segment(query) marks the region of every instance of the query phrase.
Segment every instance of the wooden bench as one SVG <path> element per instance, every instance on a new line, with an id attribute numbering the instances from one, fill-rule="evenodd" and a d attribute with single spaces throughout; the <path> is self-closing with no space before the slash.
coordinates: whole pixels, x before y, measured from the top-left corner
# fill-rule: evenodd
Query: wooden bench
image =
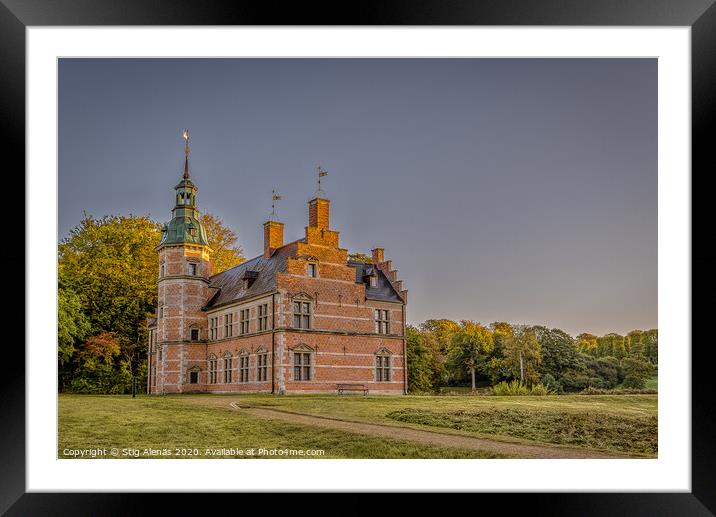
<path id="1" fill-rule="evenodd" d="M 368 395 L 368 388 L 363 384 L 337 384 L 337 388 L 338 394 L 342 394 L 346 391 L 362 391 L 364 395 Z"/>

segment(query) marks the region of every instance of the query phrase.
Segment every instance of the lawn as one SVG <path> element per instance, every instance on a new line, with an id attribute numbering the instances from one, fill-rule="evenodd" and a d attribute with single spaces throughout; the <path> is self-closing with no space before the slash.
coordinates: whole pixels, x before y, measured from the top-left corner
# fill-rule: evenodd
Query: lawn
<path id="1" fill-rule="evenodd" d="M 77 449 L 117 449 L 119 458 L 149 457 L 190 458 L 246 458 L 249 450 L 254 449 L 253 457 L 268 457 L 259 455 L 258 450 L 324 450 L 323 458 L 495 458 L 497 454 L 472 450 L 434 446 L 399 440 L 374 438 L 363 435 L 272 421 L 267 426 L 267 420 L 250 416 L 227 406 L 234 397 L 198 395 L 151 397 L 68 395 L 59 396 L 59 415 L 58 458 L 70 458 Z M 167 456 L 160 455 L 163 450 L 170 451 Z"/>
<path id="2" fill-rule="evenodd" d="M 187 447 L 199 449 L 199 457 L 209 457 L 206 448 L 262 448 L 323 449 L 327 458 L 458 458 L 497 457 L 494 453 L 421 444 L 400 439 L 400 427 L 404 427 L 518 443 L 569 447 L 655 457 L 657 453 L 657 395 L 572 395 L 533 397 L 457 396 L 432 396 L 294 395 L 280 396 L 252 395 L 183 395 L 147 397 L 61 395 L 59 401 L 59 456 L 65 448 L 106 447 L 164 448 Z M 375 423 L 397 427 L 394 440 L 265 419 L 230 408 L 231 401 L 251 406 L 359 422 Z M 241 457 L 229 454 L 224 457 Z"/>

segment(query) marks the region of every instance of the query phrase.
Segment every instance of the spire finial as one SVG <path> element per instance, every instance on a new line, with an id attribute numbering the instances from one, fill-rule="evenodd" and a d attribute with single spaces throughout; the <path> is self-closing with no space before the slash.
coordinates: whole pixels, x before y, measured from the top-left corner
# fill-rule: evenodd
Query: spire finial
<path id="1" fill-rule="evenodd" d="M 189 148 L 189 130 L 185 129 L 182 134 L 182 136 L 185 141 L 185 159 L 183 179 L 187 180 L 189 179 L 188 156 L 190 151 Z"/>
<path id="2" fill-rule="evenodd" d="M 317 167 L 318 175 L 318 189 L 316 193 L 317 198 L 318 197 L 322 197 L 320 196 L 325 195 L 325 193 L 322 189 L 321 184 L 321 178 L 327 176 L 328 172 L 322 169 L 320 165 Z"/>
<path id="3" fill-rule="evenodd" d="M 272 190 L 272 210 L 268 220 L 272 221 L 276 220 L 277 216 L 275 208 L 275 202 L 279 200 L 281 200 L 281 196 L 277 194 L 276 194 L 275 190 Z"/>

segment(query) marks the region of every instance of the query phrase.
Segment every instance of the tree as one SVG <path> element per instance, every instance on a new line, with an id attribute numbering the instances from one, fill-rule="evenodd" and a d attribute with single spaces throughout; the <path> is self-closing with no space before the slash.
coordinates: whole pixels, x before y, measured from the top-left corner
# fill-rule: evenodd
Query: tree
<path id="1" fill-rule="evenodd" d="M 541 356 L 540 345 L 533 328 L 525 325 L 516 325 L 512 327 L 513 329 L 513 335 L 506 338 L 503 346 L 505 362 L 513 378 L 518 378 L 524 384 L 530 387 L 539 383 L 539 368 L 541 361 Z"/>
<path id="2" fill-rule="evenodd" d="M 478 323 L 464 320 L 460 324 L 459 329 L 452 336 L 449 348 L 449 363 L 457 368 L 466 368 L 470 374 L 471 378 L 471 385 L 473 392 L 476 388 L 475 374 L 484 364 L 486 357 L 494 349 L 494 341 L 491 331 Z"/>
<path id="3" fill-rule="evenodd" d="M 654 372 L 654 368 L 651 363 L 643 359 L 630 357 L 627 357 L 622 360 L 622 366 L 624 369 L 624 379 L 623 386 L 627 388 L 636 388 L 640 389 L 645 387 L 646 381 Z"/>
<path id="4" fill-rule="evenodd" d="M 233 267 L 245 261 L 241 247 L 236 244 L 238 238 L 234 231 L 227 227 L 219 217 L 209 213 L 205 213 L 200 216 L 200 221 L 206 232 L 208 244 L 212 251 L 212 273 L 217 274 Z"/>
<path id="5" fill-rule="evenodd" d="M 86 215 L 82 220 L 58 246 L 58 269 L 62 287 L 76 293 L 93 334 L 111 332 L 119 346 L 125 365 L 103 363 L 102 370 L 127 368 L 133 374 L 140 363 L 146 360 L 146 317 L 155 311 L 157 296 L 158 261 L 156 252 L 161 236 L 160 225 L 146 217 L 126 216 L 106 216 L 100 219 Z M 110 376 L 102 374 L 102 385 L 106 387 Z"/>
<path id="6" fill-rule="evenodd" d="M 419 326 L 419 330 L 423 337 L 425 346 L 430 350 L 432 379 L 432 385 L 437 386 L 442 385 L 451 381 L 451 374 L 446 365 L 448 350 L 452 336 L 459 328 L 458 324 L 451 320 L 445 319 L 428 319 Z"/>
<path id="7" fill-rule="evenodd" d="M 352 253 L 348 254 L 348 259 L 352 261 L 365 263 L 368 264 L 372 264 L 372 257 L 366 254 L 362 253 Z"/>
<path id="8" fill-rule="evenodd" d="M 90 322 L 82 311 L 82 304 L 79 296 L 71 290 L 60 287 L 58 290 L 58 361 L 60 366 L 65 365 L 72 357 L 76 350 L 76 345 L 82 341 L 87 336 L 91 329 Z"/>
<path id="9" fill-rule="evenodd" d="M 644 348 L 644 354 L 647 359 L 654 365 L 658 365 L 658 329 L 651 329 L 644 332 L 642 336 L 642 340 Z"/>
<path id="10" fill-rule="evenodd" d="M 577 336 L 577 348 L 581 353 L 593 356 L 593 357 L 597 356 L 597 336 L 587 333 L 582 333 Z"/>
<path id="11" fill-rule="evenodd" d="M 541 359 L 539 371 L 541 375 L 549 374 L 555 379 L 559 379 L 565 371 L 578 368 L 578 350 L 574 339 L 568 334 L 560 329 L 549 329 L 543 326 L 534 326 L 533 329 L 540 345 Z"/>
<path id="12" fill-rule="evenodd" d="M 408 392 L 423 392 L 428 391 L 433 387 L 431 371 L 431 351 L 425 344 L 424 339 L 419 330 L 409 324 L 406 328 L 406 345 Z"/>

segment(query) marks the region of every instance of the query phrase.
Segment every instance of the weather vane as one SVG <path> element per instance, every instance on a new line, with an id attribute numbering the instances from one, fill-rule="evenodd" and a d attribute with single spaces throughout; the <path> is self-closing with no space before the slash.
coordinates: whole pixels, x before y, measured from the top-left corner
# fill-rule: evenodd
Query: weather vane
<path id="1" fill-rule="evenodd" d="M 277 215 L 276 213 L 275 206 L 275 202 L 279 200 L 281 200 L 281 196 L 277 194 L 276 194 L 275 190 L 272 190 L 272 210 L 270 215 L 269 220 L 275 220 Z"/>
<path id="2" fill-rule="evenodd" d="M 317 167 L 318 173 L 318 189 L 316 194 L 320 196 L 321 194 L 325 194 L 326 193 L 322 190 L 321 183 L 321 178 L 327 176 L 328 172 L 322 169 L 320 165 Z"/>
<path id="3" fill-rule="evenodd" d="M 184 129 L 182 135 L 182 136 L 185 141 L 185 157 L 184 172 L 184 176 L 183 174 L 184 179 L 189 179 L 188 158 L 189 152 L 189 129 Z"/>

